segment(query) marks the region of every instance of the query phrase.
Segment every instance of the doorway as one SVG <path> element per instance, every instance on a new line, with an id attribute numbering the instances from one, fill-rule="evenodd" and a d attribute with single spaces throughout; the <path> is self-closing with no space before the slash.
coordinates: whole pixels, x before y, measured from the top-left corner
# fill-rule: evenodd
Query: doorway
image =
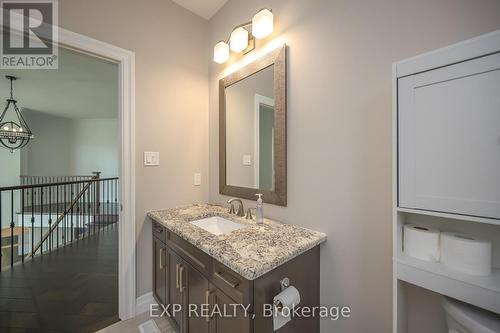
<path id="1" fill-rule="evenodd" d="M 120 181 L 118 193 L 119 203 L 118 213 L 120 221 L 117 234 L 119 251 L 118 260 L 118 314 L 120 319 L 128 319 L 135 315 L 136 292 L 135 273 L 135 183 L 134 118 L 135 105 L 134 66 L 134 53 L 94 39 L 59 28 L 59 38 L 58 47 L 99 58 L 116 63 L 118 68 L 118 114 L 117 127 L 119 135 L 118 142 L 119 147 L 118 152 L 119 165 L 118 172 Z"/>

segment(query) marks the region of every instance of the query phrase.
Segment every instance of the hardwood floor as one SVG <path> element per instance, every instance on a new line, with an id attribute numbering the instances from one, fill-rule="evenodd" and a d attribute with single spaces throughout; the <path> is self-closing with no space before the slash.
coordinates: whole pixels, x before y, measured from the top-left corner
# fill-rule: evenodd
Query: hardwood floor
<path id="1" fill-rule="evenodd" d="M 0 273 L 0 332 L 34 332 L 38 333 L 51 332 L 94 332 L 113 323 L 118 321 L 118 225 L 114 224 L 100 233 L 44 255 L 22 265 L 15 266 L 10 270 Z"/>

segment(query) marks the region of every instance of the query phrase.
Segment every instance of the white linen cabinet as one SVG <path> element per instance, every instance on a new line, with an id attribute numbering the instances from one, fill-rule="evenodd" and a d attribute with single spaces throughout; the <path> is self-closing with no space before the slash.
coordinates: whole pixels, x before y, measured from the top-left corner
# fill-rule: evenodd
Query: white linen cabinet
<path id="1" fill-rule="evenodd" d="M 393 67 L 393 205 L 394 312 L 393 333 L 411 333 L 412 304 L 408 296 L 408 284 L 414 285 L 427 291 L 452 297 L 500 314 L 500 206 L 500 30 L 486 35 L 396 63 Z M 437 263 L 429 263 L 406 257 L 403 251 L 403 226 L 407 223 L 418 223 L 442 230 L 464 232 L 492 240 L 494 246 L 493 275 L 489 277 L 474 277 L 454 272 Z"/>

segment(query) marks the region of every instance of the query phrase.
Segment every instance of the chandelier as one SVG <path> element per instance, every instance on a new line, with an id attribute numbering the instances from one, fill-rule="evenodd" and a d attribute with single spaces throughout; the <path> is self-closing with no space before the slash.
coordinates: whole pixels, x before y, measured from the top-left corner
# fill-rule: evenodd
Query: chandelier
<path id="1" fill-rule="evenodd" d="M 12 153 L 17 149 L 25 147 L 34 136 L 23 117 L 17 106 L 17 101 L 13 97 L 13 81 L 17 79 L 17 77 L 7 75 L 6 77 L 10 82 L 10 98 L 7 99 L 6 107 L 0 117 L 0 144 L 4 147 L 11 150 Z"/>

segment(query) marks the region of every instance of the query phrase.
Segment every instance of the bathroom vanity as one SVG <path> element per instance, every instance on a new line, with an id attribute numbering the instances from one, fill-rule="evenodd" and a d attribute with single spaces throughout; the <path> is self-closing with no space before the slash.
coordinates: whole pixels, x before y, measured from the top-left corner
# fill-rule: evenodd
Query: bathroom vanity
<path id="1" fill-rule="evenodd" d="M 273 317 L 263 317 L 264 304 L 272 304 L 274 296 L 281 292 L 281 280 L 288 278 L 291 285 L 297 288 L 300 294 L 300 306 L 319 306 L 319 270 L 320 260 L 319 245 L 327 239 L 325 234 L 293 225 L 280 223 L 266 219 L 262 225 L 256 224 L 254 220 L 248 220 L 229 213 L 226 207 L 204 204 L 152 212 L 148 214 L 153 224 L 153 289 L 156 300 L 163 305 L 181 304 L 182 308 L 173 318 L 181 333 L 200 333 L 209 332 L 218 333 L 273 332 Z M 188 315 L 190 304 L 198 306 L 207 303 L 209 309 L 226 307 L 232 312 L 232 304 L 241 304 L 249 307 L 248 314 L 238 305 L 235 317 Z M 319 332 L 319 317 L 314 318 L 294 318 L 278 332 Z M 226 222 L 217 225 L 216 218 Z"/>

